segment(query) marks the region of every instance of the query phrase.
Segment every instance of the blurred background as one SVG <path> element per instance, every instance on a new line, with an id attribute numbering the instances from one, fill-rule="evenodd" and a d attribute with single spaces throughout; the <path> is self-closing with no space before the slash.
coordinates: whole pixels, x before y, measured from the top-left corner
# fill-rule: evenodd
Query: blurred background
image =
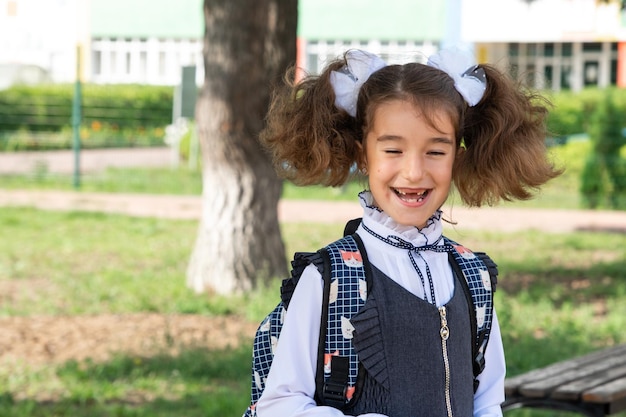
<path id="1" fill-rule="evenodd" d="M 202 159 L 196 131 L 195 107 L 204 79 L 204 0 L 0 0 L 0 387 L 0 417 L 99 417 L 240 416 L 249 404 L 251 340 L 259 321 L 277 304 L 280 279 L 246 294 L 197 293 L 184 284 L 202 205 Z M 447 225 L 446 235 L 497 259 L 500 275 L 496 302 L 510 377 L 568 358 L 626 342 L 626 55 L 626 12 L 623 0 L 298 0 L 297 63 L 302 72 L 314 73 L 349 48 L 368 49 L 390 62 L 422 61 L 442 47 L 457 45 L 472 50 L 479 61 L 497 65 L 528 87 L 539 89 L 552 103 L 546 142 L 554 162 L 566 172 L 543 187 L 535 199 L 482 209 L 483 216 L 461 210 L 459 198 L 451 197 L 447 209 L 460 223 Z M 350 211 L 363 184 L 356 180 L 335 189 L 284 184 L 279 208 L 296 207 L 297 217 L 282 215 L 280 227 L 288 261 L 295 251 L 315 250 L 338 237 Z M 515 410 L 510 416 L 573 416 L 566 412 Z"/>
<path id="2" fill-rule="evenodd" d="M 201 0 L 168 1 L 164 0 L 0 0 L 0 158 L 0 175 L 29 174 L 34 181 L 71 181 L 71 175 L 93 176 L 107 168 L 133 165 L 198 168 L 199 153 L 193 125 L 195 101 L 204 77 L 202 50 L 204 25 Z M 568 149 L 555 152 L 578 153 L 584 161 L 565 161 L 576 178 L 569 191 L 577 207 L 623 208 L 626 185 L 623 151 L 626 107 L 626 14 L 622 1 L 576 0 L 391 0 L 383 3 L 368 1 L 299 0 L 298 16 L 297 64 L 302 71 L 315 73 L 329 60 L 349 48 L 363 48 L 381 55 L 388 62 L 422 61 L 442 47 L 456 45 L 473 50 L 479 61 L 499 65 L 526 85 L 543 90 L 556 105 L 548 121 L 551 137 L 545 138 L 550 146 L 560 147 L 575 142 Z M 153 148 L 147 151 L 84 153 L 80 159 L 77 151 L 109 148 Z M 65 153 L 14 155 L 8 153 L 53 150 L 74 151 Z M 86 180 L 74 178 L 74 185 Z"/>

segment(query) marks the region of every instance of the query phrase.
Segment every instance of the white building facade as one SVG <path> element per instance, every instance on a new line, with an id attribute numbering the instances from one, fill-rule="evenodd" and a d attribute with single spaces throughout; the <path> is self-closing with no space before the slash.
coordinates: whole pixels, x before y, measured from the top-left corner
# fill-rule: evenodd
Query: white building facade
<path id="1" fill-rule="evenodd" d="M 624 12 L 621 1 L 573 0 L 542 0 L 530 1 L 508 0 L 474 0 L 463 2 L 462 38 L 473 42 L 480 60 L 508 65 L 514 74 L 525 77 L 528 83 L 535 87 L 555 90 L 568 89 L 578 91 L 586 87 L 626 86 L 626 31 L 624 27 Z"/>
<path id="2" fill-rule="evenodd" d="M 78 46 L 82 45 L 87 49 L 90 36 L 88 28 L 88 22 L 84 19 L 88 14 L 89 1 L 75 0 L 0 0 L 0 65 L 7 65 L 36 66 L 48 72 L 52 77 L 54 81 L 67 82 L 76 79 L 78 71 L 77 59 L 78 53 Z"/>
<path id="3" fill-rule="evenodd" d="M 379 54 L 389 62 L 422 61 L 441 47 L 450 44 L 463 44 L 474 50 L 479 60 L 505 66 L 537 88 L 580 90 L 588 86 L 626 86 L 626 35 L 623 23 L 622 1 L 575 0 L 391 0 L 384 2 L 377 0 L 299 0 L 298 45 L 298 65 L 308 72 L 317 72 L 328 60 L 336 57 L 349 48 L 363 48 Z M 196 66 L 196 83 L 203 80 L 202 46 L 204 26 L 201 0 L 0 0 L 0 64 L 36 65 L 46 70 L 54 82 L 71 82 L 79 75 L 85 82 L 178 85 L 182 66 Z"/>

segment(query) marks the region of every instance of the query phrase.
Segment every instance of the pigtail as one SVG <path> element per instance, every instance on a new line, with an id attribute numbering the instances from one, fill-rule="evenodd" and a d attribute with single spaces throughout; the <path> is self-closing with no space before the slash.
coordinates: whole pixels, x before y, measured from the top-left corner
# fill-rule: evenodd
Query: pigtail
<path id="1" fill-rule="evenodd" d="M 334 104 L 335 95 L 329 80 L 331 71 L 337 70 L 345 65 L 345 60 L 341 59 L 330 64 L 320 76 L 307 76 L 299 82 L 294 82 L 295 69 L 291 69 L 285 77 L 284 84 L 274 91 L 266 121 L 266 126 L 260 135 L 260 141 L 271 153 L 275 170 L 283 178 L 291 181 L 298 185 L 308 185 L 319 184 L 329 186 L 337 186 L 346 182 L 350 174 L 350 169 L 356 160 L 358 149 L 358 134 L 355 128 L 355 120 L 343 110 L 337 109 Z"/>
<path id="2" fill-rule="evenodd" d="M 550 103 L 540 95 L 525 89 L 494 67 L 489 65 L 481 65 L 487 77 L 487 88 L 481 101 L 476 105 L 467 109 L 462 130 L 464 149 L 455 161 L 454 181 L 462 199 L 469 206 L 493 205 L 499 201 L 524 200 L 531 198 L 536 190 L 543 184 L 561 173 L 547 158 L 545 140 L 547 135 L 545 123 Z"/>

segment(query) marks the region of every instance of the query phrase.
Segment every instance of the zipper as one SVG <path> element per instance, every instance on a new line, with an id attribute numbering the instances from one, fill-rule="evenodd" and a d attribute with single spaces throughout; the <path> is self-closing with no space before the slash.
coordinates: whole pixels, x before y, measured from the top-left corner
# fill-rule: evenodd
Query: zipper
<path id="1" fill-rule="evenodd" d="M 452 417 L 452 411 L 450 389 L 450 367 L 448 355 L 447 342 L 450 332 L 447 323 L 447 312 L 445 306 L 438 307 L 441 321 L 440 335 L 442 340 L 442 351 L 444 364 L 445 374 L 445 396 L 447 412 L 448 417 Z"/>

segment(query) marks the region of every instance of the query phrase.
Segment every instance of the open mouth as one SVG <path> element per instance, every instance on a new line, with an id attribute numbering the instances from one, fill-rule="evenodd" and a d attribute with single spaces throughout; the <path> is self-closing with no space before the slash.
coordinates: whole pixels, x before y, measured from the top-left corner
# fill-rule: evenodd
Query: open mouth
<path id="1" fill-rule="evenodd" d="M 398 197 L 405 202 L 410 203 L 415 203 L 423 201 L 429 193 L 429 190 L 424 190 L 417 192 L 410 192 L 402 191 L 398 189 L 392 189 Z"/>

